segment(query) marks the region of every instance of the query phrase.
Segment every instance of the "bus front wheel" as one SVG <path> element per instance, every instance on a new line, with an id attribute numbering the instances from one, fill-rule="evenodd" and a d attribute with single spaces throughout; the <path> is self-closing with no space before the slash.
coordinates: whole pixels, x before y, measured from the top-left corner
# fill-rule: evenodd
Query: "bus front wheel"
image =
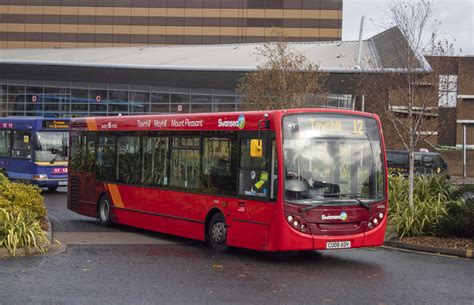
<path id="1" fill-rule="evenodd" d="M 221 252 L 226 252 L 229 250 L 229 246 L 227 244 L 227 227 L 224 216 L 220 213 L 216 213 L 218 214 L 213 215 L 210 221 L 209 225 L 209 229 L 208 233 L 210 245 L 215 249 Z"/>
<path id="2" fill-rule="evenodd" d="M 109 197 L 107 195 L 103 195 L 105 196 L 102 196 L 99 202 L 98 211 L 98 217 L 100 224 L 106 227 L 108 227 L 109 226 L 111 222 L 110 218 L 111 212 L 111 205 Z"/>
<path id="3" fill-rule="evenodd" d="M 56 191 L 58 188 L 58 186 L 54 186 L 52 187 L 48 187 L 48 190 L 52 192 Z"/>

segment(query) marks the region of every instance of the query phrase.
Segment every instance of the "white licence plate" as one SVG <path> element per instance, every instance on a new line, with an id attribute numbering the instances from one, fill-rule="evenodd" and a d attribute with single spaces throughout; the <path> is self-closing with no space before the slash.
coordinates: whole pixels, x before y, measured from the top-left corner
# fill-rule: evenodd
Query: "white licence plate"
<path id="1" fill-rule="evenodd" d="M 62 186 L 67 186 L 68 185 L 68 181 L 59 181 L 59 185 Z"/>
<path id="2" fill-rule="evenodd" d="M 339 241 L 337 242 L 327 242 L 326 248 L 329 249 L 337 249 L 350 248 L 351 246 L 351 242 L 349 241 Z"/>

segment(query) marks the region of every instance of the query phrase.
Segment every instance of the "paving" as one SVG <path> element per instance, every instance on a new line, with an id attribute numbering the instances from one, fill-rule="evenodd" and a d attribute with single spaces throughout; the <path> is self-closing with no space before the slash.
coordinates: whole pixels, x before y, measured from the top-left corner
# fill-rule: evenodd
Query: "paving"
<path id="1" fill-rule="evenodd" d="M 351 249 L 347 250 L 281 253 L 265 253 L 236 249 L 227 254 L 217 253 L 201 242 L 120 226 L 101 228 L 94 219 L 80 216 L 65 210 L 65 193 L 46 193 L 46 199 L 55 237 L 64 243 L 64 251 L 47 255 L 4 259 L 0 260 L 0 304 L 249 304 L 464 304 L 473 305 L 474 295 L 474 260 L 436 255 L 431 255 L 380 248 Z"/>
<path id="2" fill-rule="evenodd" d="M 54 234 L 54 239 L 65 245 L 78 245 L 82 244 L 87 245 L 113 244 L 136 245 L 145 244 L 143 245 L 160 244 L 176 244 L 173 242 L 154 237 L 147 236 L 139 233 L 119 232 L 58 232 Z"/>

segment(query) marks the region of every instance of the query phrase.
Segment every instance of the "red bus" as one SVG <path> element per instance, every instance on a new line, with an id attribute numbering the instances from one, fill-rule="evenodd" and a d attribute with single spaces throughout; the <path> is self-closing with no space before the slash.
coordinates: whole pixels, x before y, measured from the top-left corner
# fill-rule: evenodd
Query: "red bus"
<path id="1" fill-rule="evenodd" d="M 68 190 L 68 208 L 80 214 L 98 218 L 104 226 L 112 222 L 209 242 L 216 249 L 226 251 L 230 246 L 266 251 L 277 251 L 352 248 L 382 245 L 384 238 L 388 210 L 387 193 L 387 173 L 384 144 L 379 118 L 373 114 L 350 111 L 322 109 L 295 109 L 252 112 L 126 116 L 71 119 L 70 128 L 70 162 Z"/>

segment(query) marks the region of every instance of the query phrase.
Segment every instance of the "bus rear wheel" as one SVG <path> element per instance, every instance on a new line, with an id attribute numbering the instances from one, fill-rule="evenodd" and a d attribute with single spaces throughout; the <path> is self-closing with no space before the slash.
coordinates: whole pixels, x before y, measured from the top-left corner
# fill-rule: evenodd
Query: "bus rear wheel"
<path id="1" fill-rule="evenodd" d="M 109 197 L 107 195 L 103 195 L 105 196 L 102 196 L 99 202 L 98 209 L 98 217 L 100 224 L 106 227 L 110 226 L 111 220 L 110 215 L 111 217 L 111 205 Z"/>
<path id="2" fill-rule="evenodd" d="M 226 252 L 229 250 L 229 246 L 227 244 L 227 227 L 224 216 L 220 213 L 216 213 L 218 214 L 213 215 L 210 221 L 208 230 L 208 234 L 210 245 L 216 250 L 220 252 Z"/>

